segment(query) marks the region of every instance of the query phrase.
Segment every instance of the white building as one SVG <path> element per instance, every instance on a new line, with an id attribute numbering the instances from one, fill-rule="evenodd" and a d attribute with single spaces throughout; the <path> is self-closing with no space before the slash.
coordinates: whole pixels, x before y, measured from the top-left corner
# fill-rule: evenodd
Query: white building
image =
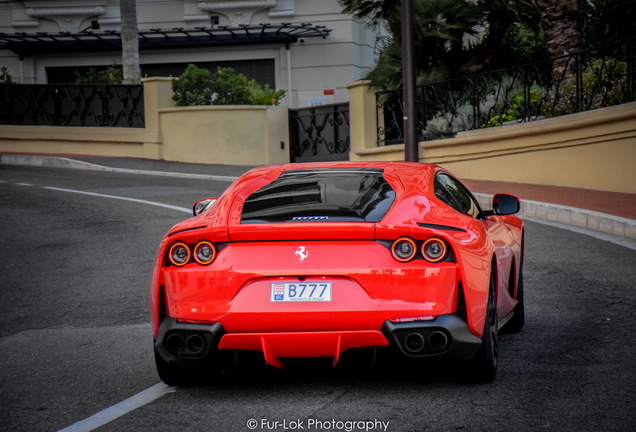
<path id="1" fill-rule="evenodd" d="M 347 84 L 361 78 L 374 62 L 374 47 L 378 38 L 376 32 L 350 16 L 341 13 L 342 7 L 336 0 L 206 0 L 137 0 L 137 14 L 140 37 L 140 62 L 143 76 L 179 76 L 190 63 L 213 70 L 218 66 L 229 67 L 273 88 L 287 90 L 287 95 L 281 102 L 293 107 L 348 101 Z M 120 19 L 119 0 L 0 0 L 0 66 L 6 66 L 16 82 L 25 84 L 68 83 L 74 70 L 121 64 Z"/>

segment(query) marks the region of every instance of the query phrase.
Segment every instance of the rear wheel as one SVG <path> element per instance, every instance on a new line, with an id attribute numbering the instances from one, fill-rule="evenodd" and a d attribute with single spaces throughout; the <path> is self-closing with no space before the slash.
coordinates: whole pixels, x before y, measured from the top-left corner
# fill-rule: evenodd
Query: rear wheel
<path id="1" fill-rule="evenodd" d="M 481 347 L 475 356 L 472 361 L 472 376 L 475 381 L 485 383 L 491 382 L 495 378 L 497 371 L 499 350 L 498 341 L 498 320 L 495 291 L 494 277 L 491 275 L 490 287 L 489 291 L 485 321 Z"/>
<path id="2" fill-rule="evenodd" d="M 519 274 L 517 286 L 517 293 L 516 297 L 517 303 L 513 311 L 513 315 L 506 326 L 506 330 L 513 332 L 518 332 L 523 328 L 525 321 L 524 285 L 523 280 L 523 271 L 525 256 L 525 232 L 522 232 L 521 245 L 521 253 L 519 269 Z"/>
<path id="3" fill-rule="evenodd" d="M 513 315 L 506 325 L 505 329 L 512 332 L 519 332 L 523 327 L 525 320 L 524 292 L 523 285 L 523 272 L 521 268 L 520 271 L 517 289 L 517 297 L 516 295 L 517 304 L 513 311 Z"/>
<path id="4" fill-rule="evenodd" d="M 195 362 L 183 364 L 176 364 L 165 361 L 155 348 L 154 353 L 157 372 L 161 380 L 165 383 L 172 386 L 184 386 L 203 385 L 210 384 L 216 375 L 217 366 L 213 363 L 204 359 Z"/>

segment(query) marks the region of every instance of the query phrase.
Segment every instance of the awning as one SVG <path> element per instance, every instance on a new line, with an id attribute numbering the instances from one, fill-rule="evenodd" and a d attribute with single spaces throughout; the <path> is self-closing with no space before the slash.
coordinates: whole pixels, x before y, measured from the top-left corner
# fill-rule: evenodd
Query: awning
<path id="1" fill-rule="evenodd" d="M 180 47 L 198 47 L 249 44 L 290 43 L 297 42 L 299 38 L 312 37 L 320 37 L 325 38 L 332 31 L 324 26 L 318 26 L 307 23 L 297 24 L 282 23 L 276 24 L 243 25 L 238 27 L 221 26 L 205 27 L 197 27 L 193 29 L 174 28 L 169 30 L 155 29 L 139 32 L 139 50 Z M 121 33 L 117 31 L 94 32 L 93 31 L 75 33 L 61 32 L 56 34 L 40 32 L 36 33 L 18 33 L 12 34 L 0 33 L 0 49 L 9 49 L 22 57 L 32 55 L 49 53 L 66 53 L 121 50 Z"/>

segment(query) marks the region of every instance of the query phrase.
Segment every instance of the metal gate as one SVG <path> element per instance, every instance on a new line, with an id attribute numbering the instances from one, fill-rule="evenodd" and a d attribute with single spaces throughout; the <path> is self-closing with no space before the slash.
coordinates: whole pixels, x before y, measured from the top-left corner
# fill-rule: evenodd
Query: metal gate
<path id="1" fill-rule="evenodd" d="M 324 105 L 290 110 L 290 161 L 295 162 L 339 161 L 349 160 L 350 142 L 349 103 Z"/>

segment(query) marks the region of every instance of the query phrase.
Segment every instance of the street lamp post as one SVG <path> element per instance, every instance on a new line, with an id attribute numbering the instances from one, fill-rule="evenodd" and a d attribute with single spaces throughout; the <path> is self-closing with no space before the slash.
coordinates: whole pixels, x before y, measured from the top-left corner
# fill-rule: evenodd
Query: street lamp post
<path id="1" fill-rule="evenodd" d="M 412 4 L 412 0 L 401 0 L 402 44 L 403 95 L 404 106 L 403 115 L 404 145 L 405 143 L 405 161 L 412 162 L 419 162 L 419 149 L 417 129 L 416 90 L 416 81 L 415 70 L 413 62 L 414 54 L 414 38 Z"/>

